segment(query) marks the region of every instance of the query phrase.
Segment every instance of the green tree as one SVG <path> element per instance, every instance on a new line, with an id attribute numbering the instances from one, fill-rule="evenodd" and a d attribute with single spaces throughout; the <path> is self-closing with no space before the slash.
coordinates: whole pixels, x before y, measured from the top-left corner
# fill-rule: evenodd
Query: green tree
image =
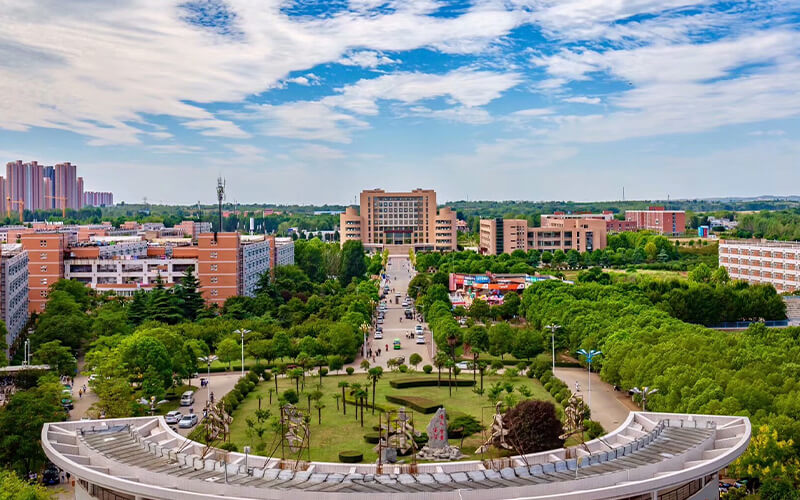
<path id="1" fill-rule="evenodd" d="M 382 378 L 383 374 L 383 369 L 380 367 L 373 367 L 368 370 L 367 377 L 372 385 L 372 413 L 374 416 L 375 410 L 375 400 L 376 386 L 378 381 Z M 363 414 L 362 417 L 363 420 Z"/>
<path id="2" fill-rule="evenodd" d="M 339 277 L 340 281 L 343 285 L 348 285 L 354 278 L 362 278 L 366 273 L 365 255 L 363 245 L 360 240 L 349 240 L 344 243 L 341 252 L 341 269 Z"/>
<path id="3" fill-rule="evenodd" d="M 76 302 L 71 294 L 64 291 L 53 291 L 49 296 L 45 311 L 39 316 L 32 339 L 34 347 L 43 343 L 58 340 L 64 345 L 76 352 L 88 337 L 91 321 L 81 306 Z"/>
<path id="4" fill-rule="evenodd" d="M 468 312 L 469 316 L 478 321 L 484 322 L 489 319 L 490 315 L 490 307 L 487 301 L 477 298 L 473 300 L 473 301 L 469 308 Z"/>
<path id="5" fill-rule="evenodd" d="M 224 339 L 217 345 L 216 354 L 221 362 L 228 363 L 228 370 L 232 369 L 231 365 L 233 361 L 240 358 L 241 350 L 240 345 L 234 338 L 229 337 Z"/>
<path id="6" fill-rule="evenodd" d="M 177 300 L 175 295 L 164 287 L 160 277 L 156 280 L 156 285 L 149 294 L 147 309 L 147 313 L 148 319 L 172 325 L 180 322 L 183 318 L 183 314 Z"/>
<path id="7" fill-rule="evenodd" d="M 194 321 L 198 315 L 205 307 L 205 302 L 199 290 L 199 282 L 192 269 L 187 268 L 183 276 L 179 285 L 175 287 L 175 296 L 178 300 L 181 311 L 184 319 L 190 321 Z"/>
<path id="8" fill-rule="evenodd" d="M 725 267 L 719 265 L 712 274 L 711 279 L 711 283 L 718 285 L 725 285 L 730 282 L 730 278 L 728 273 Z"/>
<path id="9" fill-rule="evenodd" d="M 91 329 L 91 336 L 94 338 L 119 334 L 127 335 L 131 332 L 131 328 L 129 324 L 126 309 L 121 305 L 119 301 L 114 300 L 106 303 L 97 309 L 92 318 Z"/>
<path id="10" fill-rule="evenodd" d="M 148 299 L 146 293 L 142 290 L 137 290 L 126 304 L 127 318 L 130 323 L 135 326 L 138 325 L 148 319 Z"/>
<path id="11" fill-rule="evenodd" d="M 541 332 L 529 328 L 525 328 L 518 331 L 514 340 L 512 351 L 513 355 L 519 359 L 525 359 L 529 360 L 544 351 L 544 338 Z"/>
<path id="12" fill-rule="evenodd" d="M 77 369 L 77 363 L 75 358 L 69 348 L 63 346 L 59 340 L 55 340 L 39 345 L 33 355 L 33 361 L 37 364 L 46 364 L 60 375 L 74 376 Z"/>
<path id="13" fill-rule="evenodd" d="M 0 500 L 52 500 L 55 496 L 55 492 L 41 485 L 36 484 L 32 484 L 16 475 L 14 472 L 0 469 Z"/>
<path id="14" fill-rule="evenodd" d="M 415 371 L 416 371 L 418 364 L 422 362 L 422 358 L 420 354 L 416 353 L 412 353 L 409 359 L 409 363 L 413 366 L 414 366 Z"/>
<path id="15" fill-rule="evenodd" d="M 712 272 L 710 268 L 703 263 L 700 263 L 691 270 L 688 274 L 688 280 L 697 283 L 707 283 L 711 280 L 712 276 Z"/>
<path id="16" fill-rule="evenodd" d="M 164 344 L 158 339 L 143 332 L 141 332 L 123 339 L 119 347 L 120 360 L 128 371 L 130 380 L 134 382 L 143 382 L 146 375 L 158 377 L 151 383 L 160 383 L 163 388 L 167 388 L 172 385 L 173 365 L 172 358 Z"/>
<path id="17" fill-rule="evenodd" d="M 60 404 L 60 387 L 56 378 L 41 377 L 37 386 L 31 389 L 16 392 L 8 403 L 0 409 L 0 463 L 22 476 L 31 471 L 39 471 L 47 461 L 41 445 L 41 431 L 44 423 L 61 421 L 66 416 Z"/>
<path id="18" fill-rule="evenodd" d="M 57 291 L 66 293 L 71 296 L 74 301 L 78 304 L 81 311 L 85 312 L 90 308 L 91 302 L 90 294 L 94 292 L 82 283 L 76 280 L 64 279 L 59 280 L 51 286 L 51 291 L 53 292 Z"/>
<path id="19" fill-rule="evenodd" d="M 489 352 L 495 356 L 499 356 L 502 360 L 504 355 L 511 352 L 514 345 L 515 333 L 513 328 L 507 323 L 502 322 L 491 326 L 488 333 L 489 347 Z"/>

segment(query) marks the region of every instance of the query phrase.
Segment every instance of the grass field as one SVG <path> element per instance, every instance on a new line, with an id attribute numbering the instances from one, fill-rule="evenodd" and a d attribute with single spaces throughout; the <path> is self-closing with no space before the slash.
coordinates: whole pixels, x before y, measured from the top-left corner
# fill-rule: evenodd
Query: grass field
<path id="1" fill-rule="evenodd" d="M 312 401 L 310 433 L 312 460 L 338 462 L 338 453 L 347 449 L 364 453 L 364 462 L 374 462 L 378 455 L 373 449 L 375 445 L 364 441 L 364 433 L 373 432 L 372 426 L 378 425 L 381 413 L 376 410 L 374 416 L 369 408 L 364 413 L 364 428 L 356 417 L 353 405 L 347 404 L 347 414 L 343 415 L 332 394 L 342 394 L 337 384 L 341 381 L 367 383 L 366 374 L 323 377 L 322 391 L 326 394 L 320 402 L 326 406 L 322 411 L 322 424 L 318 424 L 318 415 Z M 423 397 L 430 400 L 441 401 L 450 412 L 469 414 L 488 425 L 491 421 L 494 410 L 488 398 L 474 393 L 470 387 L 453 387 L 452 398 L 448 393 L 446 372 L 443 376 L 443 386 L 400 389 L 393 389 L 389 383 L 392 379 L 426 376 L 420 373 L 408 374 L 386 372 L 377 385 L 375 402 L 379 406 L 398 408 L 386 401 L 386 394 Z M 241 449 L 248 444 L 257 454 L 268 454 L 280 444 L 271 428 L 264 433 L 262 442 L 257 436 L 248 437 L 246 418 L 252 418 L 259 404 L 258 395 L 262 397 L 261 408 L 270 410 L 273 417 L 280 414 L 274 390 L 274 381 L 263 382 L 244 399 L 233 415 L 234 420 L 231 426 L 231 441 Z M 511 381 L 515 386 L 526 385 L 532 392 L 531 398 L 554 401 L 537 380 L 524 377 L 517 377 Z M 479 434 L 465 439 L 463 451 L 468 455 L 465 459 L 475 459 L 469 456 L 483 440 Z M 433 416 L 414 413 L 414 428 L 423 432 Z M 279 392 L 296 386 L 293 380 L 279 379 Z M 308 376 L 306 380 L 306 390 L 315 390 L 320 378 Z M 485 389 L 503 377 L 495 375 L 483 378 Z M 298 406 L 304 413 L 308 411 L 307 397 L 302 394 Z M 471 378 L 471 374 L 460 374 L 459 379 Z M 514 393 L 518 400 L 524 399 L 516 389 Z M 452 439 L 451 444 L 460 445 L 460 439 Z M 273 390 L 271 406 L 269 402 L 269 389 Z M 279 446 L 274 456 L 281 456 Z M 435 371 L 426 377 L 437 377 Z M 296 457 L 287 453 L 286 458 Z M 371 385 L 369 389 L 371 403 Z M 305 451 L 302 458 L 306 458 Z"/>

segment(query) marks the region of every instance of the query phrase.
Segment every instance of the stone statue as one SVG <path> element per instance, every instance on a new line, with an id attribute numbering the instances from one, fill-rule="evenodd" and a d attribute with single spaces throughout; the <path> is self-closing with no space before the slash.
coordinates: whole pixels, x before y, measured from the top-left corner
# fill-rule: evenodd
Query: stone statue
<path id="1" fill-rule="evenodd" d="M 496 411 L 493 417 L 493 421 L 491 427 L 491 434 L 487 441 L 476 450 L 476 453 L 484 453 L 493 445 L 501 449 L 510 450 L 514 448 L 505 440 L 509 432 L 504 422 L 504 415 L 499 411 L 503 403 L 499 402 L 496 405 Z"/>

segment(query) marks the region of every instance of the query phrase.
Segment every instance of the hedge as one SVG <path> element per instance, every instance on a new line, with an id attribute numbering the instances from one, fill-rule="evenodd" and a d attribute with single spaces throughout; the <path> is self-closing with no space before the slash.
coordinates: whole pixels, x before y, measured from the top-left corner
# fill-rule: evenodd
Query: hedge
<path id="1" fill-rule="evenodd" d="M 374 406 L 377 411 L 381 412 L 385 412 L 394 408 L 385 407 L 381 405 L 376 403 Z M 362 406 L 353 399 L 345 398 L 346 403 L 350 406 Z M 373 406 L 369 401 L 365 400 L 364 403 L 364 407 L 367 409 L 371 409 Z"/>
<path id="2" fill-rule="evenodd" d="M 397 379 L 390 381 L 390 384 L 393 388 L 398 389 L 418 387 L 430 387 L 439 385 L 438 378 L 415 378 L 413 379 Z M 463 378 L 459 379 L 452 379 L 452 386 L 469 387 L 474 386 L 476 382 L 471 379 Z M 441 382 L 441 387 L 448 387 L 448 380 L 444 377 Z"/>
<path id="3" fill-rule="evenodd" d="M 339 451 L 339 458 L 340 462 L 345 463 L 360 463 L 363 459 L 363 453 L 356 451 Z"/>
<path id="4" fill-rule="evenodd" d="M 385 395 L 386 400 L 392 403 L 408 407 L 416 411 L 424 414 L 428 414 L 436 412 L 438 408 L 443 407 L 443 404 L 423 397 L 411 396 Z"/>
<path id="5" fill-rule="evenodd" d="M 381 436 L 380 432 L 371 432 L 364 435 L 364 438 L 367 443 L 373 444 L 377 444 L 379 441 Z"/>

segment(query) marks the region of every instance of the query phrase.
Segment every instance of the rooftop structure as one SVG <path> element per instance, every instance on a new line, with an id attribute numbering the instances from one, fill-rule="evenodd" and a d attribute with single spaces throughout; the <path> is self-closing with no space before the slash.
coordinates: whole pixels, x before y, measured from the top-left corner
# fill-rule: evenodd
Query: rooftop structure
<path id="1" fill-rule="evenodd" d="M 209 449 L 174 432 L 161 417 L 149 417 L 48 423 L 43 426 L 41 440 L 46 457 L 76 479 L 76 497 L 169 499 L 174 500 L 248 499 L 337 500 L 446 500 L 567 499 L 659 498 L 663 495 L 678 499 L 718 498 L 718 473 L 744 452 L 752 434 L 748 418 L 739 417 L 633 412 L 620 427 L 605 436 L 577 447 L 511 457 L 503 468 L 492 468 L 490 462 L 473 461 L 421 463 L 413 474 L 409 464 L 384 465 L 382 471 L 374 464 L 350 464 L 310 462 L 300 470 L 282 469 L 280 459 Z"/>

